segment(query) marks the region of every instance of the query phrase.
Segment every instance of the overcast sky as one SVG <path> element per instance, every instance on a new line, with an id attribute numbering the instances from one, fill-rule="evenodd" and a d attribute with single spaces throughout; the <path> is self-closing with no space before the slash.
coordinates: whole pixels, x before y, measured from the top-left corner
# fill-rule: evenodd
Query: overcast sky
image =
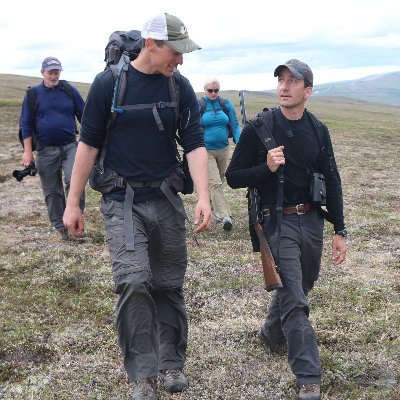
<path id="1" fill-rule="evenodd" d="M 110 33 L 116 30 L 141 29 L 145 21 L 152 16 L 164 12 L 175 15 L 181 19 L 188 28 L 189 36 L 203 48 L 198 51 L 184 55 L 184 63 L 179 69 L 191 81 L 195 91 L 202 91 L 204 79 L 216 76 L 220 81 L 222 89 L 247 90 L 275 89 L 276 81 L 272 74 L 275 67 L 291 58 L 297 58 L 307 62 L 314 72 L 314 84 L 353 79 L 379 73 L 400 71 L 400 0 L 330 0 L 288 0 L 274 1 L 238 0 L 205 2 L 185 0 L 153 0 L 81 1 L 35 2 L 30 0 L 14 1 L 3 4 L 0 17 L 1 56 L 0 73 L 6 73 L 39 77 L 42 59 L 50 55 L 59 57 L 64 69 L 61 77 L 71 81 L 91 83 L 97 73 L 104 69 L 104 49 Z"/>

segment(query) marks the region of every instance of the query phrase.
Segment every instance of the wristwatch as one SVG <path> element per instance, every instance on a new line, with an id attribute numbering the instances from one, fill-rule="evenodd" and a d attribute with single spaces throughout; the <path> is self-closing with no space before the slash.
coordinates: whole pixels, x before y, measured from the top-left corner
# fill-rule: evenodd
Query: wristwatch
<path id="1" fill-rule="evenodd" d="M 342 229 L 344 230 L 335 231 L 335 234 L 338 235 L 343 236 L 341 237 L 347 238 L 348 234 L 346 229 Z"/>

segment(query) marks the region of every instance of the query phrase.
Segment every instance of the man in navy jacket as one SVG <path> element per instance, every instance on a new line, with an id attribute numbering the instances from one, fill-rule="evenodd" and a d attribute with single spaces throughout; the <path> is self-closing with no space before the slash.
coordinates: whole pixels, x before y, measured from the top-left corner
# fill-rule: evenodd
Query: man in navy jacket
<path id="1" fill-rule="evenodd" d="M 22 160 L 24 167 L 28 167 L 34 160 L 33 149 L 33 134 L 36 142 L 36 161 L 50 221 L 52 225 L 60 234 L 62 239 L 68 239 L 68 232 L 63 223 L 63 215 L 68 194 L 72 170 L 77 147 L 75 115 L 80 123 L 84 106 L 84 102 L 78 90 L 65 81 L 59 81 L 62 68 L 60 61 L 54 57 L 46 57 L 42 63 L 41 73 L 44 81 L 28 91 L 34 91 L 35 100 L 33 110 L 27 95 L 25 96 L 21 112 L 21 124 L 24 149 Z M 83 192 L 80 202 L 80 208 L 84 209 L 85 197 Z M 62 173 L 64 173 L 65 190 L 62 180 Z"/>

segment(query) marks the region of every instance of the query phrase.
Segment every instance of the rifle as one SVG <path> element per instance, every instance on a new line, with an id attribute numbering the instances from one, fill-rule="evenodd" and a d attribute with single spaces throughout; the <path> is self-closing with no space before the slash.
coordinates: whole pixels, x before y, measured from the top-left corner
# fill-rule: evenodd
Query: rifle
<path id="1" fill-rule="evenodd" d="M 283 287 L 280 277 L 277 271 L 277 267 L 274 260 L 267 238 L 263 231 L 261 224 L 263 218 L 259 208 L 260 201 L 258 191 L 254 188 L 249 188 L 248 193 L 250 204 L 250 211 L 252 223 L 259 242 L 261 258 L 266 291 L 271 291 L 275 289 Z M 244 91 L 239 91 L 242 121 L 242 129 L 247 122 L 246 117 Z"/>
<path id="2" fill-rule="evenodd" d="M 280 277 L 277 271 L 277 267 L 274 260 L 266 235 L 264 233 L 261 225 L 262 221 L 262 215 L 259 210 L 259 196 L 257 190 L 254 188 L 250 188 L 249 192 L 250 202 L 250 208 L 251 216 L 255 231 L 259 240 L 262 265 L 265 284 L 267 292 L 275 289 L 283 287 Z"/>

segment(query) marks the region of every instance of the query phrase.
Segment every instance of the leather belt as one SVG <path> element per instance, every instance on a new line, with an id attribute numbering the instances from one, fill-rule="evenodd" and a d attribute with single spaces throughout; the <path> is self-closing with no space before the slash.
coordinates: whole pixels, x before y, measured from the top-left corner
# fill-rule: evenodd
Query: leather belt
<path id="1" fill-rule="evenodd" d="M 313 204 L 300 204 L 295 206 L 283 208 L 283 214 L 294 214 L 301 215 L 309 212 L 316 208 Z M 262 211 L 262 215 L 267 216 L 271 215 L 271 213 L 270 209 L 263 209 Z"/>

